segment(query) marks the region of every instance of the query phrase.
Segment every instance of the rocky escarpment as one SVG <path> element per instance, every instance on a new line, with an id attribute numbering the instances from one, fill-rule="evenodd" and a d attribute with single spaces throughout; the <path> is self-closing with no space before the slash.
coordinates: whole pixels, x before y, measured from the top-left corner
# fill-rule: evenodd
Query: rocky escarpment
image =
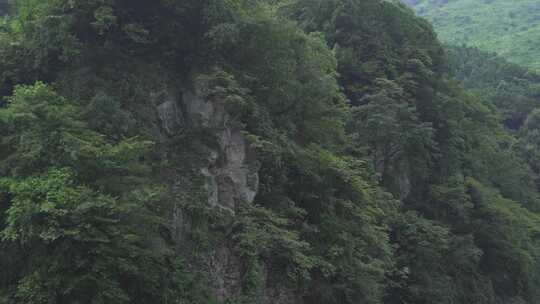
<path id="1" fill-rule="evenodd" d="M 201 175 L 205 177 L 206 202 L 209 207 L 219 209 L 234 216 L 238 204 L 242 202 L 252 203 L 258 190 L 258 167 L 254 153 L 249 147 L 243 133 L 241 124 L 233 119 L 226 109 L 226 102 L 218 96 L 209 96 L 210 84 L 202 78 L 193 77 L 191 85 L 178 88 L 165 88 L 153 95 L 154 100 L 163 131 L 168 137 L 173 138 L 186 133 L 199 133 L 207 138 L 196 138 L 195 140 L 186 144 L 193 146 L 199 145 L 204 151 L 200 151 L 199 168 L 190 168 L 198 170 Z"/>
<path id="2" fill-rule="evenodd" d="M 219 94 L 210 94 L 215 88 L 204 75 L 190 77 L 186 83 L 164 87 L 156 90 L 152 95 L 153 102 L 161 127 L 160 137 L 165 147 L 164 154 L 170 163 L 164 171 L 164 175 L 171 187 L 171 209 L 170 224 L 173 242 L 179 254 L 185 256 L 194 254 L 192 263 L 207 274 L 211 288 L 220 302 L 233 298 L 241 292 L 244 269 L 243 263 L 229 236 L 239 207 L 243 203 L 252 204 L 258 191 L 258 162 L 244 135 L 242 125 L 228 112 L 225 98 Z M 202 239 L 200 231 L 204 231 Z"/>

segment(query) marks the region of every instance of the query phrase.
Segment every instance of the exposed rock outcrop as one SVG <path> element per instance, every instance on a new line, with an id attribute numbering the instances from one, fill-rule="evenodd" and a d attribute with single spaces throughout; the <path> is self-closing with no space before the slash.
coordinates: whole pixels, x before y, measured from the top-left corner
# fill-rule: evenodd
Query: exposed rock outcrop
<path id="1" fill-rule="evenodd" d="M 201 168 L 201 173 L 207 178 L 208 202 L 210 206 L 225 209 L 234 214 L 239 203 L 243 202 L 252 203 L 258 190 L 257 162 L 244 137 L 241 126 L 232 120 L 226 109 L 225 101 L 218 98 L 205 98 L 205 92 L 208 88 L 208 83 L 200 81 L 195 84 L 193 89 L 183 92 L 182 102 L 186 110 L 186 115 L 194 128 L 207 129 L 215 138 L 217 146 L 210 148 L 207 167 Z"/>
<path id="2" fill-rule="evenodd" d="M 168 174 L 172 188 L 174 204 L 172 209 L 171 222 L 172 238 L 179 251 L 185 251 L 187 247 L 198 246 L 197 240 L 191 240 L 189 236 L 195 225 L 191 216 L 185 212 L 185 204 L 193 204 L 193 200 L 200 199 L 197 203 L 214 215 L 207 223 L 208 227 L 216 237 L 212 239 L 208 247 L 194 262 L 200 264 L 209 277 L 210 286 L 218 300 L 223 302 L 240 294 L 244 270 L 242 260 L 235 251 L 233 243 L 228 236 L 239 206 L 243 203 L 253 203 L 258 190 L 258 165 L 255 155 L 244 136 L 242 126 L 233 120 L 226 108 L 225 100 L 215 96 L 211 97 L 207 95 L 210 83 L 193 76 L 188 85 L 184 85 L 177 89 L 169 87 L 158 90 L 152 95 L 161 126 L 163 137 L 167 141 L 174 142 L 185 133 L 198 133 L 192 140 L 184 139 L 179 150 L 197 151 L 196 160 L 180 167 L 171 167 Z M 177 150 L 169 153 L 182 153 Z M 178 158 L 185 162 L 186 158 Z"/>

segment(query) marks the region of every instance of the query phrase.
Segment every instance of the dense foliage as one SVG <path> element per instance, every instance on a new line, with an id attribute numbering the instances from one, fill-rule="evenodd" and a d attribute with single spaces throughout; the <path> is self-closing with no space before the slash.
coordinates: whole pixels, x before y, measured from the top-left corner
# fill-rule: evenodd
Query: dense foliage
<path id="1" fill-rule="evenodd" d="M 483 52 L 475 48 L 450 46 L 448 48 L 449 65 L 453 73 L 465 88 L 475 91 L 485 97 L 490 99 L 503 116 L 504 122 L 507 127 L 512 130 L 518 130 L 523 124 L 529 114 L 536 108 L 540 107 L 540 75 L 525 68 L 509 62 L 493 53 Z"/>
<path id="2" fill-rule="evenodd" d="M 496 52 L 508 60 L 537 71 L 540 69 L 540 64 L 537 51 L 539 47 L 540 27 L 538 16 L 540 9 L 536 0 L 506 1 L 502 0 L 402 0 L 415 8 L 418 13 L 433 22 L 435 28 L 444 42 L 457 45 L 465 44 L 469 46 L 474 46 L 489 52 Z"/>
<path id="3" fill-rule="evenodd" d="M 540 299 L 540 207 L 536 161 L 540 155 L 540 114 L 536 107 L 535 74 L 522 75 L 523 82 L 513 77 L 523 71 L 503 63 L 477 64 L 485 58 L 468 49 L 452 49 L 449 61 L 430 24 L 398 2 L 371 0 L 297 0 L 293 1 L 205 0 L 168 1 L 80 0 L 18 0 L 13 15 L 2 22 L 0 32 L 0 91 L 3 95 L 0 122 L 0 303 L 278 303 L 267 290 L 279 288 L 292 292 L 284 303 L 342 304 L 351 303 L 537 303 Z M 257 154 L 259 189 L 253 203 L 238 202 L 233 216 L 208 205 L 205 181 L 199 166 L 208 157 L 204 147 L 217 144 L 210 128 L 194 123 L 166 136 L 155 121 L 154 89 L 175 78 L 189 84 L 192 74 L 205 85 L 204 98 L 224 101 L 229 114 Z M 204 265 L 209 251 L 225 243 L 241 260 L 241 285 L 226 299 L 220 299 L 209 282 L 214 279 Z M 185 234 L 175 238 L 178 228 L 169 220 L 180 213 L 188 219 Z M 484 95 L 496 84 L 504 89 Z M 504 96 L 520 96 L 514 104 Z"/>

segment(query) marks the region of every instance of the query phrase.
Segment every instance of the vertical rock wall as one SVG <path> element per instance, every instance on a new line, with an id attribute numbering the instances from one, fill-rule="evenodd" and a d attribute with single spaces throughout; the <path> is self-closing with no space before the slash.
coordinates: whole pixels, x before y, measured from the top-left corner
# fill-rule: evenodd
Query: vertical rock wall
<path id="1" fill-rule="evenodd" d="M 245 139 L 241 125 L 234 121 L 226 109 L 225 100 L 207 95 L 210 83 L 193 76 L 186 85 L 176 88 L 171 86 L 157 90 L 151 95 L 160 122 L 162 138 L 166 141 L 174 142 L 184 133 L 194 132 L 198 134 L 191 139 L 184 139 L 176 151 L 167 151 L 169 157 L 180 150 L 188 150 L 191 157 L 196 157 L 196 161 L 190 162 L 189 158 L 178 156 L 182 163 L 182 168 L 177 168 L 173 165 L 168 170 L 168 178 L 172 186 L 173 208 L 171 217 L 172 237 L 179 251 L 186 251 L 186 247 L 198 246 L 197 241 L 190 240 L 189 235 L 195 224 L 193 219 L 185 211 L 185 204 L 193 204 L 196 196 L 201 200 L 194 204 L 201 204 L 217 217 L 208 222 L 209 234 L 217 236 L 212 239 L 203 253 L 195 259 L 198 264 L 195 268 L 202 268 L 210 280 L 210 287 L 221 302 L 238 295 L 241 289 L 244 270 L 242 260 L 235 251 L 234 244 L 228 236 L 239 207 L 241 203 L 252 203 L 258 191 L 258 164 L 254 153 Z M 197 185 L 196 180 L 202 181 Z"/>

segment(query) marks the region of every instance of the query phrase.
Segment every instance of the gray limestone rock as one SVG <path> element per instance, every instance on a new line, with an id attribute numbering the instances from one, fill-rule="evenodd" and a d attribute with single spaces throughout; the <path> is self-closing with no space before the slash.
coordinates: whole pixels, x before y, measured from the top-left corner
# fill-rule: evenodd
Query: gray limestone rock
<path id="1" fill-rule="evenodd" d="M 240 294 L 243 282 L 245 267 L 234 246 L 234 241 L 228 237 L 233 225 L 239 206 L 245 203 L 253 203 L 259 189 L 259 164 L 255 155 L 244 135 L 242 126 L 237 123 L 227 111 L 225 101 L 216 96 L 208 97 L 209 84 L 197 77 L 192 77 L 187 85 L 175 87 L 171 85 L 155 91 L 151 96 L 155 107 L 162 139 L 172 141 L 187 130 L 195 130 L 209 138 L 194 138 L 189 144 L 201 151 L 196 162 L 185 164 L 189 169 L 168 168 L 167 174 L 172 181 L 172 197 L 175 201 L 170 218 L 171 234 L 179 253 L 189 251 L 189 239 L 187 235 L 192 231 L 193 219 L 184 211 L 185 203 L 193 203 L 194 188 L 200 188 L 204 198 L 200 203 L 214 214 L 208 228 L 218 236 L 212 242 L 210 249 L 193 261 L 208 275 L 210 288 L 221 303 Z M 266 286 L 264 292 L 264 302 L 284 304 L 302 303 L 301 299 L 285 286 L 282 279 L 270 270 L 270 265 L 265 265 Z M 202 187 L 197 186 L 188 172 L 200 177 Z M 166 155 L 173 155 L 178 151 L 166 151 Z"/>

